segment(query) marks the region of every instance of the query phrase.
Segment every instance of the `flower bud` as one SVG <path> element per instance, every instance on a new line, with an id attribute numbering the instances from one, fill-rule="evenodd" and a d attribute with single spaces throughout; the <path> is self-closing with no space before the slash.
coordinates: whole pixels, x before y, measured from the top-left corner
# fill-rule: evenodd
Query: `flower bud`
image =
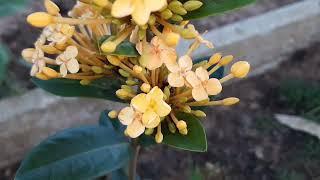
<path id="1" fill-rule="evenodd" d="M 49 80 L 49 76 L 48 78 L 44 73 L 38 73 L 34 76 L 37 77 L 38 79 L 45 80 Z"/>
<path id="2" fill-rule="evenodd" d="M 181 111 L 182 111 L 186 113 L 191 113 L 191 111 L 192 111 L 190 106 L 186 105 L 185 105 L 181 107 L 180 106 Z"/>
<path id="3" fill-rule="evenodd" d="M 150 26 L 154 25 L 156 21 L 156 17 L 152 14 L 153 15 L 150 15 L 148 22 L 148 23 Z"/>
<path id="4" fill-rule="evenodd" d="M 41 47 L 41 48 L 45 53 L 50 54 L 56 54 L 60 53 L 60 50 L 59 50 L 53 46 L 51 45 L 44 45 L 42 46 Z"/>
<path id="5" fill-rule="evenodd" d="M 45 27 L 51 23 L 53 22 L 53 18 L 50 14 L 43 12 L 37 12 L 30 14 L 27 18 L 27 22 L 33 26 L 41 28 Z"/>
<path id="6" fill-rule="evenodd" d="M 112 119 L 116 119 L 118 115 L 118 112 L 114 110 L 113 110 L 108 113 L 108 117 Z"/>
<path id="7" fill-rule="evenodd" d="M 212 55 L 209 61 L 209 64 L 212 65 L 216 64 L 221 60 L 222 56 L 222 54 L 220 53 L 214 53 L 216 54 Z"/>
<path id="8" fill-rule="evenodd" d="M 173 14 L 171 18 L 169 19 L 173 21 L 179 22 L 183 21 L 183 17 L 177 14 Z"/>
<path id="9" fill-rule="evenodd" d="M 111 53 L 115 51 L 117 47 L 117 44 L 112 41 L 107 41 L 103 42 L 101 46 L 101 50 L 106 53 Z"/>
<path id="10" fill-rule="evenodd" d="M 250 69 L 250 64 L 246 61 L 240 61 L 236 62 L 236 63 L 232 65 L 231 70 L 230 70 L 232 75 L 237 78 L 242 78 L 246 77 Z"/>
<path id="11" fill-rule="evenodd" d="M 179 130 L 179 133 L 183 135 L 187 135 L 188 133 L 188 129 L 186 128 L 184 129 Z"/>
<path id="12" fill-rule="evenodd" d="M 180 39 L 180 35 L 176 33 L 172 32 L 168 33 L 167 32 L 164 36 L 165 43 L 169 46 L 174 47 L 178 45 Z"/>
<path id="13" fill-rule="evenodd" d="M 200 1 L 195 0 L 191 0 L 186 2 L 183 4 L 183 7 L 188 11 L 193 11 L 198 9 L 204 4 Z"/>
<path id="14" fill-rule="evenodd" d="M 129 73 L 126 71 L 122 69 L 118 69 L 120 70 L 118 71 L 120 75 L 127 78 L 130 77 L 130 73 Z"/>
<path id="15" fill-rule="evenodd" d="M 226 56 L 222 57 L 220 61 L 219 60 L 219 65 L 222 66 L 224 66 L 228 64 L 233 60 L 233 56 L 231 55 Z"/>
<path id="16" fill-rule="evenodd" d="M 94 73 L 98 74 L 102 74 L 104 71 L 104 69 L 98 66 L 92 66 L 91 69 Z"/>
<path id="17" fill-rule="evenodd" d="M 171 133 L 175 133 L 176 132 L 176 128 L 175 124 L 171 121 L 168 121 L 168 126 L 169 130 Z"/>
<path id="18" fill-rule="evenodd" d="M 143 83 L 140 88 L 143 92 L 148 93 L 149 92 L 151 88 L 150 84 L 144 83 Z"/>
<path id="19" fill-rule="evenodd" d="M 46 9 L 49 14 L 54 15 L 54 16 L 59 15 L 60 10 L 58 6 L 53 2 L 50 0 L 45 0 L 44 3 Z"/>
<path id="20" fill-rule="evenodd" d="M 166 19 L 170 19 L 173 15 L 173 14 L 169 9 L 165 9 L 165 10 L 161 12 L 161 16 L 162 18 L 168 20 Z"/>
<path id="21" fill-rule="evenodd" d="M 192 111 L 192 115 L 193 114 L 198 117 L 202 118 L 206 117 L 206 115 L 203 111 L 199 110 L 194 110 L 196 111 Z"/>
<path id="22" fill-rule="evenodd" d="M 136 64 L 133 68 L 133 70 L 135 73 L 140 74 L 143 70 L 143 68 L 141 66 L 137 65 Z"/>
<path id="23" fill-rule="evenodd" d="M 194 31 L 187 29 L 183 29 L 180 33 L 181 36 L 185 39 L 193 39 L 197 37 L 197 35 Z"/>
<path id="24" fill-rule="evenodd" d="M 179 131 L 187 128 L 187 125 L 185 121 L 182 120 L 178 121 L 178 123 L 176 125 L 179 130 Z"/>
<path id="25" fill-rule="evenodd" d="M 157 132 L 157 134 L 155 136 L 155 141 L 158 143 L 162 143 L 163 139 L 163 134 L 161 132 Z"/>
<path id="26" fill-rule="evenodd" d="M 180 15 L 186 15 L 187 13 L 187 11 L 182 7 L 184 6 L 179 6 L 177 7 L 173 7 L 175 8 L 169 9 L 174 13 Z"/>
<path id="27" fill-rule="evenodd" d="M 109 1 L 107 0 L 93 0 L 93 3 L 100 7 L 104 7 L 108 5 L 109 3 Z"/>
<path id="28" fill-rule="evenodd" d="M 145 135 L 149 135 L 153 134 L 154 130 L 154 128 L 147 128 L 145 131 Z"/>
<path id="29" fill-rule="evenodd" d="M 57 78 L 59 76 L 59 72 L 58 74 L 55 70 L 48 67 L 43 67 L 42 71 L 44 75 L 45 74 L 48 78 Z"/>
<path id="30" fill-rule="evenodd" d="M 183 5 L 180 1 L 174 0 L 175 1 L 171 1 L 168 5 L 168 7 L 170 10 L 180 7 L 184 6 Z"/>
<path id="31" fill-rule="evenodd" d="M 24 49 L 21 54 L 21 55 L 26 61 L 31 63 L 32 61 L 32 57 L 35 51 L 35 49 L 33 48 L 26 48 L 28 49 Z"/>
<path id="32" fill-rule="evenodd" d="M 92 82 L 90 80 L 84 79 L 80 81 L 80 84 L 84 86 L 86 86 L 90 84 Z"/>
<path id="33" fill-rule="evenodd" d="M 224 106 L 230 106 L 235 104 L 239 102 L 240 100 L 239 99 L 234 97 L 230 97 L 230 98 L 223 99 L 222 102 Z"/>
<path id="34" fill-rule="evenodd" d="M 164 94 L 167 96 L 165 97 L 170 97 L 170 87 L 166 86 L 164 89 Z"/>
<path id="35" fill-rule="evenodd" d="M 131 79 L 127 79 L 129 80 L 126 80 L 126 84 L 130 86 L 138 85 L 137 84 L 137 82 Z"/>
<path id="36" fill-rule="evenodd" d="M 121 62 L 119 58 L 115 56 L 108 55 L 107 58 L 110 63 L 115 66 L 119 66 Z"/>
<path id="37" fill-rule="evenodd" d="M 134 89 L 130 86 L 126 85 L 121 85 L 121 89 L 127 90 L 126 91 L 131 93 L 135 93 Z"/>
<path id="38" fill-rule="evenodd" d="M 117 98 L 118 97 L 121 99 L 126 99 L 128 96 L 128 92 L 123 89 L 120 89 L 116 91 Z"/>

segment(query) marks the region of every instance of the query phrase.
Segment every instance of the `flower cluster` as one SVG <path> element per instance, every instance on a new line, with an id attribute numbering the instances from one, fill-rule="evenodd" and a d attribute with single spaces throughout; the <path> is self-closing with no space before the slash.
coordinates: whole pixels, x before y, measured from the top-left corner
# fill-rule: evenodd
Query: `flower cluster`
<path id="1" fill-rule="evenodd" d="M 33 64 L 30 75 L 43 80 L 48 80 L 56 78 L 79 80 L 80 84 L 85 86 L 96 80 L 104 77 L 115 78 L 125 78 L 125 83 L 115 93 L 121 99 L 131 103 L 119 111 L 111 111 L 108 115 L 112 118 L 118 118 L 121 123 L 127 126 L 125 134 L 132 138 L 136 138 L 143 134 L 154 135 L 157 143 L 161 143 L 163 139 L 162 126 L 167 126 L 171 133 L 188 134 L 188 124 L 183 120 L 177 118 L 177 113 L 182 112 L 192 114 L 199 117 L 206 117 L 205 113 L 195 108 L 201 106 L 209 106 L 222 105 L 229 106 L 239 102 L 238 98 L 231 97 L 220 100 L 211 100 L 210 97 L 220 94 L 222 90 L 222 84 L 233 78 L 243 78 L 249 73 L 250 65 L 245 61 L 237 61 L 231 66 L 230 73 L 221 79 L 211 77 L 218 69 L 226 66 L 233 61 L 233 55 L 224 56 L 220 53 L 213 54 L 209 59 L 193 64 L 192 54 L 202 43 L 209 48 L 213 48 L 213 44 L 203 38 L 194 26 L 183 20 L 183 16 L 189 12 L 196 10 L 202 6 L 202 2 L 197 0 L 182 1 L 176 0 L 119 0 L 112 1 L 106 0 L 78 0 L 72 10 L 68 13 L 69 17 L 63 17 L 58 6 L 50 0 L 45 0 L 46 12 L 38 12 L 31 14 L 27 17 L 28 23 L 36 27 L 43 28 L 41 35 L 34 44 L 34 48 L 23 49 L 22 55 L 27 61 Z M 194 41 L 184 55 L 179 56 L 175 49 L 181 38 Z M 128 55 L 116 52 L 123 42 L 131 42 L 137 55 Z"/>

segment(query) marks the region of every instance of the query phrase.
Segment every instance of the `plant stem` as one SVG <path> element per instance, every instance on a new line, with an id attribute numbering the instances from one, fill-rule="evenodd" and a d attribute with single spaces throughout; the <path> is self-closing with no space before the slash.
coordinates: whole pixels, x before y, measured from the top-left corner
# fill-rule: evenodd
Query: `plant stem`
<path id="1" fill-rule="evenodd" d="M 139 145 L 137 140 L 133 140 L 131 144 L 132 144 L 133 152 L 133 157 L 130 162 L 129 169 L 129 180 L 135 180 L 136 178 L 136 172 L 138 157 L 140 149 L 140 145 Z"/>

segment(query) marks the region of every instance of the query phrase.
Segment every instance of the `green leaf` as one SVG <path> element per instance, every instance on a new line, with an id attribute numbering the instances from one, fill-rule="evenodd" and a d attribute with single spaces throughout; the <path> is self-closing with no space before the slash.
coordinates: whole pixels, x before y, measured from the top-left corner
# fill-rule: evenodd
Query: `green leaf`
<path id="1" fill-rule="evenodd" d="M 2 80 L 5 80 L 7 75 L 7 70 L 9 62 L 9 51 L 5 45 L 0 43 L 0 83 L 4 81 Z"/>
<path id="2" fill-rule="evenodd" d="M 115 52 L 109 54 L 103 53 L 100 49 L 100 51 L 102 54 L 111 55 L 119 55 L 129 57 L 138 57 L 139 55 L 139 54 L 136 49 L 135 44 L 132 43 L 126 40 L 124 41 L 118 45 L 115 51 Z M 104 41 L 114 38 L 112 36 L 108 35 L 104 35 L 98 40 L 98 44 L 99 50 L 101 45 Z"/>
<path id="3" fill-rule="evenodd" d="M 204 176 L 201 172 L 201 171 L 198 167 L 194 167 L 196 168 L 192 171 L 190 180 L 205 180 Z"/>
<path id="4" fill-rule="evenodd" d="M 3 16 L 8 16 L 13 14 L 24 9 L 26 6 L 26 0 L 0 0 L 0 17 Z"/>
<path id="5" fill-rule="evenodd" d="M 120 88 L 121 84 L 121 80 L 119 79 L 103 78 L 93 81 L 88 85 L 85 86 L 81 85 L 79 80 L 62 79 L 42 80 L 36 78 L 32 78 L 32 81 L 39 87 L 53 94 L 61 96 L 70 97 L 83 97 L 100 98 L 114 101 L 118 101 L 121 102 L 121 100 L 116 96 L 115 92 Z"/>
<path id="6" fill-rule="evenodd" d="M 58 133 L 50 137 L 42 142 L 29 153 L 19 168 L 15 178 L 17 180 L 43 180 L 47 179 L 72 180 L 83 180 L 95 178 L 106 174 L 122 167 L 126 164 L 130 157 L 130 145 L 121 137 L 104 127 L 100 126 L 86 126 L 82 127 L 70 129 Z"/>
<path id="7" fill-rule="evenodd" d="M 213 16 L 227 11 L 234 10 L 252 3 L 256 1 L 254 0 L 202 0 L 203 4 L 202 7 L 197 10 L 188 12 L 185 16 L 182 17 L 185 19 L 196 19 L 205 17 L 209 16 Z"/>
<path id="8" fill-rule="evenodd" d="M 176 118 L 186 121 L 186 122 L 188 126 L 188 134 L 186 135 L 181 135 L 181 134 L 177 132 L 174 134 L 171 133 L 166 126 L 163 129 L 164 138 L 163 143 L 175 148 L 192 151 L 199 152 L 206 152 L 207 150 L 207 143 L 205 131 L 199 119 L 194 116 L 190 114 L 183 113 L 179 113 Z"/>

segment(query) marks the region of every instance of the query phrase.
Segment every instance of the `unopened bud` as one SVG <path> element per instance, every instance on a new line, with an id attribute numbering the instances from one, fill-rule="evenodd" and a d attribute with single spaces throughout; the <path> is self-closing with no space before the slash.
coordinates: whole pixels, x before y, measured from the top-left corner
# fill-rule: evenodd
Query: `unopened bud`
<path id="1" fill-rule="evenodd" d="M 203 111 L 199 110 L 194 110 L 196 111 L 192 111 L 192 115 L 193 114 L 198 117 L 202 118 L 206 117 L 206 115 Z"/>
<path id="2" fill-rule="evenodd" d="M 166 86 L 164 89 L 164 94 L 168 97 L 170 97 L 170 87 Z"/>
<path id="3" fill-rule="evenodd" d="M 94 73 L 98 74 L 102 74 L 104 71 L 104 69 L 98 66 L 92 66 L 91 69 Z"/>
<path id="4" fill-rule="evenodd" d="M 170 9 L 173 13 L 180 15 L 186 15 L 187 14 L 187 10 L 182 7 L 184 6 L 181 6 L 177 7 Z"/>
<path id="5" fill-rule="evenodd" d="M 173 15 L 173 14 L 169 9 L 165 9 L 165 10 L 161 12 L 161 16 L 162 18 L 168 20 L 166 19 L 170 19 Z"/>
<path id="6" fill-rule="evenodd" d="M 104 7 L 108 5 L 109 3 L 109 1 L 107 0 L 93 0 L 93 1 L 96 5 L 100 7 Z"/>
<path id="7" fill-rule="evenodd" d="M 182 7 L 183 5 L 180 1 L 174 0 L 175 1 L 171 1 L 168 5 L 168 7 L 170 10 L 175 9 L 179 7 Z"/>
<path id="8" fill-rule="evenodd" d="M 128 96 L 128 92 L 123 89 L 120 89 L 116 91 L 117 98 L 118 97 L 121 99 L 126 99 Z"/>
<path id="9" fill-rule="evenodd" d="M 35 51 L 35 49 L 33 48 L 26 48 L 28 49 L 24 49 L 21 54 L 22 56 L 26 61 L 31 63 L 32 61 L 32 57 Z"/>
<path id="10" fill-rule="evenodd" d="M 182 111 L 186 113 L 191 113 L 192 110 L 190 106 L 186 105 L 180 107 L 181 111 Z"/>
<path id="11" fill-rule="evenodd" d="M 44 73 L 38 73 L 34 76 L 37 77 L 38 79 L 45 80 L 49 80 L 49 76 L 48 78 Z"/>
<path id="12" fill-rule="evenodd" d="M 42 46 L 41 47 L 41 48 L 45 53 L 50 54 L 56 54 L 60 53 L 60 50 L 59 50 L 53 46 L 51 45 L 44 45 Z"/>
<path id="13" fill-rule="evenodd" d="M 219 60 L 219 65 L 223 66 L 227 65 L 232 61 L 234 57 L 231 55 L 226 56 L 222 57 L 220 61 Z"/>
<path id="14" fill-rule="evenodd" d="M 150 15 L 148 22 L 148 23 L 150 26 L 154 25 L 156 21 L 156 17 L 152 14 L 153 15 Z"/>
<path id="15" fill-rule="evenodd" d="M 176 47 L 178 44 L 180 39 L 180 35 L 176 33 L 172 32 L 168 33 L 164 35 L 164 39 L 167 45 L 172 47 Z"/>
<path id="16" fill-rule="evenodd" d="M 90 80 L 84 79 L 80 81 L 80 84 L 84 86 L 86 86 L 90 84 L 92 82 Z"/>
<path id="17" fill-rule="evenodd" d="M 121 89 L 123 89 L 127 91 L 127 92 L 134 93 L 135 92 L 133 88 L 131 86 L 125 85 L 121 85 Z"/>
<path id="18" fill-rule="evenodd" d="M 143 83 L 140 88 L 143 92 L 148 93 L 149 92 L 151 88 L 150 84 L 144 83 Z"/>
<path id="19" fill-rule="evenodd" d="M 108 113 L 108 117 L 112 119 L 116 119 L 118 115 L 118 112 L 114 110 L 113 110 Z"/>
<path id="20" fill-rule="evenodd" d="M 179 22 L 183 21 L 183 17 L 177 14 L 175 14 L 169 19 L 173 21 Z"/>
<path id="21" fill-rule="evenodd" d="M 198 9 L 204 4 L 200 1 L 195 0 L 191 0 L 186 2 L 183 4 L 183 7 L 188 11 L 193 11 Z"/>
<path id="22" fill-rule="evenodd" d="M 33 26 L 41 28 L 45 27 L 51 23 L 53 22 L 53 17 L 49 14 L 45 12 L 37 12 L 30 14 L 27 18 L 27 22 Z"/>
<path id="23" fill-rule="evenodd" d="M 138 74 L 140 74 L 142 72 L 143 68 L 141 66 L 137 65 L 136 64 L 133 68 L 133 71 Z"/>
<path id="24" fill-rule="evenodd" d="M 216 53 L 210 57 L 209 64 L 212 65 L 216 64 L 221 60 L 222 56 L 222 54 L 220 53 Z"/>
<path id="25" fill-rule="evenodd" d="M 188 133 L 188 129 L 186 128 L 187 129 L 183 129 L 179 130 L 179 133 L 183 135 L 187 135 Z"/>
<path id="26" fill-rule="evenodd" d="M 197 37 L 197 35 L 194 31 L 187 29 L 183 29 L 180 33 L 181 36 L 185 39 L 193 39 Z"/>
<path id="27" fill-rule="evenodd" d="M 155 136 L 155 141 L 158 143 L 162 143 L 163 139 L 163 134 L 161 132 L 157 132 Z"/>
<path id="28" fill-rule="evenodd" d="M 119 66 L 121 62 L 119 58 L 115 56 L 108 55 L 107 58 L 110 63 L 115 66 Z"/>
<path id="29" fill-rule="evenodd" d="M 117 47 L 117 44 L 112 41 L 107 41 L 103 42 L 101 46 L 101 50 L 106 53 L 111 53 L 115 51 Z"/>
<path id="30" fill-rule="evenodd" d="M 55 16 L 55 15 L 59 15 L 60 10 L 58 6 L 53 2 L 50 0 L 45 0 L 44 3 L 46 9 L 48 13 Z"/>
<path id="31" fill-rule="evenodd" d="M 147 128 L 145 131 L 145 135 L 149 135 L 153 134 L 154 130 L 154 128 Z"/>
<path id="32" fill-rule="evenodd" d="M 240 100 L 239 99 L 234 97 L 229 97 L 231 98 L 227 98 L 222 100 L 223 104 L 223 105 L 228 106 L 234 105 L 235 104 L 239 102 Z"/>
<path id="33" fill-rule="evenodd" d="M 44 67 L 42 70 L 43 74 L 44 74 L 49 78 L 57 78 L 59 76 L 59 72 L 58 74 L 55 70 L 48 67 Z"/>
<path id="34" fill-rule="evenodd" d="M 187 125 L 185 121 L 182 120 L 178 121 L 178 123 L 176 125 L 179 130 L 179 131 L 187 128 Z"/>
<path id="35" fill-rule="evenodd" d="M 126 84 L 130 86 L 138 85 L 137 84 L 137 82 L 131 79 L 127 79 L 129 80 L 126 80 Z"/>
<path id="36" fill-rule="evenodd" d="M 130 73 L 129 73 L 126 71 L 122 69 L 119 69 L 119 74 L 124 77 L 128 77 L 126 78 L 130 77 Z"/>
<path id="37" fill-rule="evenodd" d="M 250 64 L 246 61 L 240 61 L 236 62 L 236 63 L 232 65 L 231 70 L 230 70 L 232 75 L 237 78 L 242 78 L 246 77 L 250 70 Z"/>
<path id="38" fill-rule="evenodd" d="M 176 128 L 175 124 L 171 121 L 168 121 L 168 126 L 169 130 L 171 133 L 175 133 L 176 132 Z"/>

